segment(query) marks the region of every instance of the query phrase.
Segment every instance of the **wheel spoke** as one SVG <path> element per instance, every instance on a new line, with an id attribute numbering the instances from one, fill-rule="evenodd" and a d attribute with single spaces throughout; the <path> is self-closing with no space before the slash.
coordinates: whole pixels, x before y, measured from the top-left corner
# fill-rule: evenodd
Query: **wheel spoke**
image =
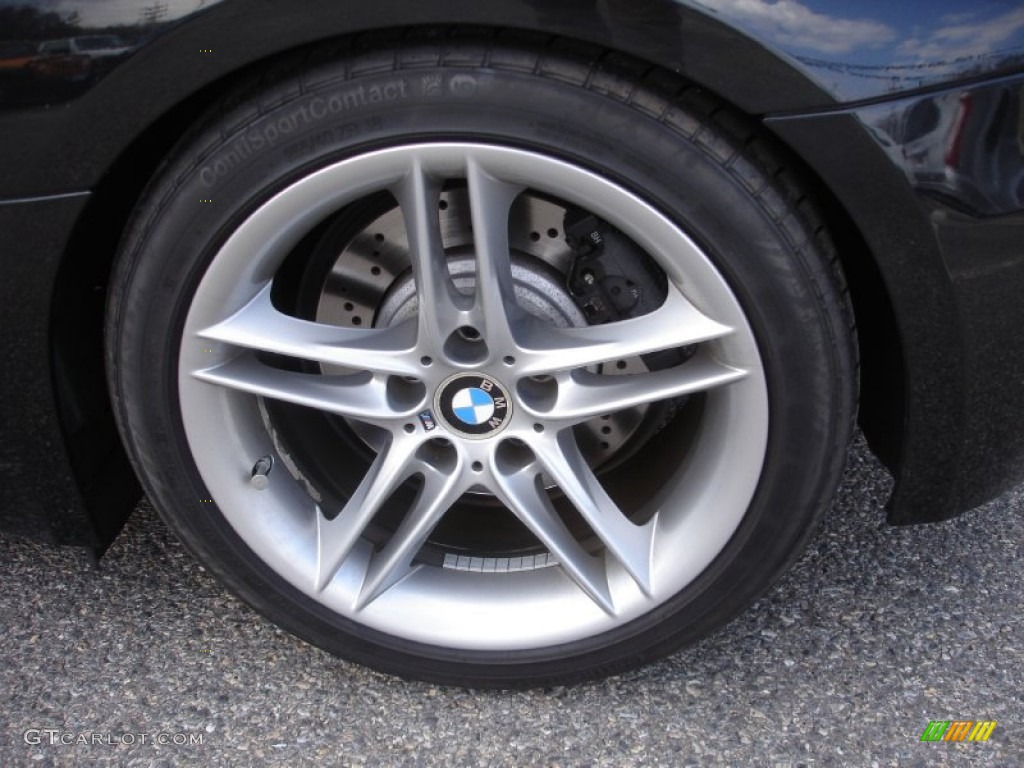
<path id="1" fill-rule="evenodd" d="M 321 591 L 329 584 L 335 573 L 349 555 L 368 524 L 389 496 L 416 471 L 416 464 L 412 459 L 417 446 L 415 441 L 406 439 L 393 439 L 387 447 L 381 450 L 352 496 L 334 519 L 328 521 L 318 510 L 317 525 L 317 563 L 316 590 Z"/>
<path id="2" fill-rule="evenodd" d="M 423 485 L 414 503 L 397 529 L 383 549 L 372 555 L 356 605 L 357 610 L 367 605 L 413 572 L 412 561 L 445 513 L 461 494 L 463 489 L 459 479 L 459 468 L 457 460 L 452 462 L 453 466 L 441 468 L 422 461 L 418 463 L 418 471 L 423 477 Z"/>
<path id="3" fill-rule="evenodd" d="M 628 520 L 615 503 L 607 494 L 581 454 L 571 430 L 562 430 L 557 438 L 538 441 L 532 446 L 539 461 L 546 473 L 563 492 L 615 559 L 619 561 L 646 595 L 652 595 L 651 565 L 656 517 L 640 527 Z"/>
<path id="4" fill-rule="evenodd" d="M 474 160 L 470 159 L 467 168 L 467 181 L 476 256 L 475 309 L 489 344 L 496 348 L 510 348 L 513 342 L 512 325 L 525 314 L 516 303 L 508 233 L 510 208 L 517 196 L 523 191 L 523 187 L 498 180 L 481 168 Z"/>
<path id="5" fill-rule="evenodd" d="M 426 172 L 418 159 L 413 161 L 408 174 L 393 190 L 401 209 L 406 228 L 414 277 L 419 300 L 419 341 L 421 346 L 436 346 L 445 340 L 459 327 L 468 324 L 470 299 L 459 292 L 452 280 L 447 264 L 440 231 L 439 204 L 442 181 Z"/>
<path id="6" fill-rule="evenodd" d="M 275 353 L 348 368 L 400 375 L 415 375 L 417 371 L 415 326 L 412 322 L 385 329 L 358 329 L 333 326 L 290 317 L 274 308 L 271 299 L 271 283 L 267 283 L 244 307 L 227 319 L 198 333 L 201 338 L 266 352 Z"/>
<path id="7" fill-rule="evenodd" d="M 677 291 L 671 288 L 666 300 L 657 310 L 638 317 L 611 323 L 571 328 L 558 328 L 538 322 L 524 323 L 524 331 L 520 336 L 521 373 L 528 375 L 547 374 L 685 346 L 729 335 L 732 329 L 713 320 L 702 313 Z"/>
<path id="8" fill-rule="evenodd" d="M 383 378 L 364 371 L 348 375 L 330 376 L 280 370 L 261 363 L 252 353 L 243 353 L 226 363 L 192 373 L 195 378 L 224 387 L 352 418 L 357 420 L 380 425 L 415 414 L 422 403 L 422 396 L 416 396 L 414 385 L 402 385 L 403 392 L 389 392 L 389 385 Z"/>
<path id="9" fill-rule="evenodd" d="M 533 463 L 525 467 L 508 472 L 496 471 L 496 491 L 501 499 L 555 557 L 568 577 L 603 610 L 610 615 L 615 614 L 605 567 L 603 561 L 587 553 L 563 523 L 542 485 L 540 468 Z"/>
<path id="10" fill-rule="evenodd" d="M 586 371 L 576 371 L 559 377 L 556 395 L 551 402 L 545 402 L 543 397 L 531 408 L 528 381 L 524 387 L 523 406 L 548 422 L 558 422 L 564 426 L 576 424 L 601 415 L 674 397 L 704 391 L 734 382 L 748 375 L 747 371 L 731 367 L 717 361 L 709 354 L 699 351 L 693 358 L 672 368 L 646 373 L 618 376 L 599 375 Z"/>

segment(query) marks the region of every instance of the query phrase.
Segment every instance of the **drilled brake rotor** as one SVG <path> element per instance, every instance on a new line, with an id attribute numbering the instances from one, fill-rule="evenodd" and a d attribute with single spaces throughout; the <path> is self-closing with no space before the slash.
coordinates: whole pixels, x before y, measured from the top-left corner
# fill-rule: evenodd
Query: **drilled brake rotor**
<path id="1" fill-rule="evenodd" d="M 340 250 L 319 295 L 315 318 L 320 323 L 349 327 L 389 327 L 416 316 L 419 301 L 411 271 L 408 240 L 403 220 L 398 207 L 372 214 L 366 223 L 353 226 L 339 246 Z M 520 196 L 511 209 L 509 234 L 517 301 L 525 310 L 553 325 L 563 327 L 587 325 L 586 318 L 566 288 L 566 276 L 574 256 L 561 231 L 566 207 L 528 192 Z M 455 287 L 470 295 L 476 282 L 471 217 L 465 188 L 453 188 L 442 193 L 439 204 L 442 241 Z M 597 417 L 574 428 L 577 441 L 589 465 L 597 467 L 607 462 L 638 432 L 648 409 L 646 405 Z M 642 373 L 648 370 L 641 358 L 629 358 L 603 366 L 597 371 L 607 375 Z M 379 449 L 380 434 L 351 421 L 350 426 L 371 448 Z M 323 373 L 343 373 L 346 369 L 323 365 Z"/>

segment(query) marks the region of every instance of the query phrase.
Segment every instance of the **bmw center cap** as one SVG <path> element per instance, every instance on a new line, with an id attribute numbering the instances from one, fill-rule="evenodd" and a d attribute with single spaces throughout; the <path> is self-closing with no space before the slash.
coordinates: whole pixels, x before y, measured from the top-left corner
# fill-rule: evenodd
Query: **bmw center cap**
<path id="1" fill-rule="evenodd" d="M 481 373 L 471 374 L 458 374 L 445 381 L 438 389 L 435 396 L 435 408 L 445 423 L 452 431 L 469 438 L 487 438 L 499 432 L 505 427 L 511 414 L 512 407 L 504 388 L 494 379 Z"/>

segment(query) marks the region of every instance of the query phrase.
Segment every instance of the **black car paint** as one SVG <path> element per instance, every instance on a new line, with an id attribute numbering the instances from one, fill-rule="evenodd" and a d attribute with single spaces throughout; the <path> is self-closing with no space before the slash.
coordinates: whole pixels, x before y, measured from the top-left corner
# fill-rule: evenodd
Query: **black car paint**
<path id="1" fill-rule="evenodd" d="M 891 351 L 863 345 L 865 430 L 873 443 L 893 426 L 902 426 L 900 445 L 873 445 L 897 475 L 890 506 L 890 522 L 905 523 L 945 519 L 975 506 L 1024 479 L 1024 333 L 1024 189 L 1024 130 L 1020 121 L 1024 76 L 1018 76 L 870 105 L 797 116 L 766 119 L 765 124 L 799 152 L 838 198 L 866 241 L 886 285 L 901 342 L 902 364 L 891 358 Z M 923 110 L 938 111 L 946 103 L 989 105 L 961 119 L 935 120 L 922 127 L 913 116 Z M 855 272 L 852 277 L 859 326 L 876 340 L 885 330 L 871 328 L 889 308 L 858 300 Z M 902 367 L 904 393 L 892 390 L 896 365 Z M 939 158 L 938 168 L 922 169 L 922 152 Z M 892 408 L 892 397 L 901 399 L 903 408 Z"/>
<path id="2" fill-rule="evenodd" d="M 784 4 L 653 0 L 470 0 L 282 3 L 271 0 L 226 0 L 194 5 L 165 4 L 166 18 L 153 17 L 154 4 L 139 2 L 120 20 L 113 17 L 85 33 L 117 31 L 132 49 L 68 81 L 34 72 L 0 72 L 0 232 L 4 232 L 0 270 L 0 327 L 4 328 L 3 417 L 0 423 L 0 527 L 51 540 L 102 548 L 114 537 L 139 491 L 113 427 L 103 376 L 101 325 L 107 278 L 120 231 L 147 179 L 191 121 L 233 86 L 266 66 L 287 66 L 289 52 L 360 33 L 356 44 L 371 46 L 375 35 L 460 35 L 466 24 L 578 40 L 621 52 L 682 75 L 760 119 L 815 175 L 843 256 L 857 306 L 864 370 L 863 422 L 871 443 L 898 476 L 889 518 L 898 523 L 938 520 L 960 513 L 1024 477 L 1024 431 L 1017 427 L 1024 405 L 1024 343 L 1021 339 L 1024 223 L 1021 189 L 1021 98 L 1024 27 L 997 47 L 980 37 L 953 59 L 921 59 L 912 66 L 896 56 L 909 40 L 889 39 L 890 61 L 876 50 L 815 56 L 776 13 Z M 895 6 L 873 0 L 857 2 L 854 21 L 897 28 Z M 827 21 L 834 1 L 806 0 L 803 20 Z M 997 23 L 1013 4 L 974 9 L 976 23 Z M 945 150 L 954 127 L 960 135 L 956 167 L 948 173 Z M 915 1 L 898 6 L 928 19 L 933 4 Z M 21 4 L 42 19 L 52 4 L 30 0 Z M 92 12 L 127 8 L 123 2 L 96 0 Z M 980 106 L 964 117 L 945 116 L 963 102 Z M 52 17 L 32 42 L 54 37 Z"/>

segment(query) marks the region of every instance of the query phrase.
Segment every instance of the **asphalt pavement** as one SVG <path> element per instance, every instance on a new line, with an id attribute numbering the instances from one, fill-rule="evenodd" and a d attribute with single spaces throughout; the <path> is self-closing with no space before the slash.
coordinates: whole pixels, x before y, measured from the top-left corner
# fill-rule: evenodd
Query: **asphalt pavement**
<path id="1" fill-rule="evenodd" d="M 401 681 L 331 657 L 275 628 L 232 597 L 191 559 L 145 502 L 97 569 L 77 550 L 52 549 L 9 536 L 0 539 L 0 765 L 176 765 L 755 766 L 1024 765 L 1024 555 L 1024 486 L 952 522 L 908 528 L 886 527 L 883 506 L 892 481 L 859 441 L 850 455 L 843 485 L 822 531 L 793 570 L 748 612 L 709 638 L 645 669 L 579 687 L 517 692 L 482 692 Z M 997 720 L 989 741 L 980 743 L 920 742 L 931 720 Z"/>

